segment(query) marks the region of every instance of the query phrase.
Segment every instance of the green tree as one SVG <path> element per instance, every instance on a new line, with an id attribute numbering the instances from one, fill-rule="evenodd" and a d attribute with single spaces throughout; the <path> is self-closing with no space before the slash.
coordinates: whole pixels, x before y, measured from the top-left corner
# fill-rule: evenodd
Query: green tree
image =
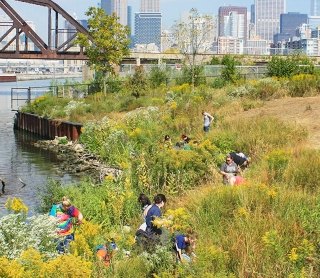
<path id="1" fill-rule="evenodd" d="M 134 74 L 132 76 L 128 77 L 127 86 L 131 92 L 132 96 L 138 98 L 142 95 L 144 94 L 148 87 L 148 81 L 145 74 L 143 67 L 144 66 L 137 66 L 136 65 Z"/>
<path id="2" fill-rule="evenodd" d="M 229 55 L 225 55 L 222 59 L 221 64 L 224 66 L 221 72 L 221 78 L 225 80 L 226 82 L 230 82 L 235 83 L 239 78 L 240 80 L 240 75 L 236 67 L 239 64 L 233 56 Z"/>
<path id="3" fill-rule="evenodd" d="M 78 35 L 77 41 L 80 45 L 85 47 L 86 54 L 89 59 L 88 65 L 97 72 L 102 72 L 104 77 L 108 73 L 115 74 L 115 67 L 120 64 L 124 57 L 129 54 L 129 49 L 128 47 L 130 42 L 129 37 L 129 28 L 120 24 L 115 14 L 107 16 L 103 9 L 100 8 L 90 7 L 86 14 L 89 17 L 88 22 L 88 31 L 93 40 L 91 42 L 88 37 L 83 34 Z"/>

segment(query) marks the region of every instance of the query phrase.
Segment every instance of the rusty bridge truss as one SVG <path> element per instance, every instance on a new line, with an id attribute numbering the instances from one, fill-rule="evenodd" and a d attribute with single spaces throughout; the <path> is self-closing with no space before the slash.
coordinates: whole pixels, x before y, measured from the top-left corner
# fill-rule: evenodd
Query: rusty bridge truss
<path id="1" fill-rule="evenodd" d="M 63 60 L 87 60 L 83 47 L 77 46 L 74 44 L 78 33 L 82 33 L 86 35 L 90 38 L 87 29 L 71 16 L 67 12 L 54 2 L 50 0 L 15 0 L 18 1 L 43 6 L 48 8 L 48 40 L 46 44 L 43 40 L 11 6 L 4 0 L 0 0 L 0 7 L 10 19 L 6 22 L 0 22 L 0 28 L 6 30 L 4 34 L 0 33 L 0 59 L 40 59 Z M 59 19 L 61 16 L 68 22 L 68 26 L 73 26 L 69 29 L 59 29 Z M 67 36 L 61 36 L 62 33 L 67 33 Z"/>

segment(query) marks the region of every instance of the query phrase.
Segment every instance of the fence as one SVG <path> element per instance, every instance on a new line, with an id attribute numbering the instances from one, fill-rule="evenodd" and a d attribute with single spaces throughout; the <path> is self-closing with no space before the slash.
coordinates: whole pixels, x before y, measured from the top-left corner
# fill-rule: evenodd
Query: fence
<path id="1" fill-rule="evenodd" d="M 11 111 L 17 111 L 24 105 L 30 102 L 36 98 L 46 93 L 48 93 L 58 97 L 80 98 L 84 98 L 89 94 L 95 91 L 97 84 L 91 83 L 93 84 L 88 84 L 58 85 L 35 87 L 21 87 L 11 88 Z"/>

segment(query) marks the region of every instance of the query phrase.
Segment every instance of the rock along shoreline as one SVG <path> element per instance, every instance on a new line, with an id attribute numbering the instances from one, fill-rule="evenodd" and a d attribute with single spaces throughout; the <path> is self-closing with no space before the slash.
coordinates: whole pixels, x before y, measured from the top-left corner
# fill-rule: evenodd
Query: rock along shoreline
<path id="1" fill-rule="evenodd" d="M 99 157 L 87 151 L 82 144 L 80 144 L 77 142 L 67 141 L 67 137 L 57 137 L 53 140 L 39 140 L 33 144 L 35 147 L 50 151 L 56 154 L 57 159 L 60 163 L 59 164 L 59 169 L 63 172 L 70 173 L 79 176 L 89 176 L 97 182 L 101 182 L 107 177 L 111 177 L 116 178 L 120 176 L 122 172 L 119 168 L 111 167 L 104 164 Z"/>

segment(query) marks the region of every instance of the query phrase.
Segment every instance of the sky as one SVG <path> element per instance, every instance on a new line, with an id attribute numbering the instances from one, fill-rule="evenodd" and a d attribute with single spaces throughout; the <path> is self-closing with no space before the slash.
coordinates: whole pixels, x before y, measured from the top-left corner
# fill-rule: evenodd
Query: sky
<path id="1" fill-rule="evenodd" d="M 163 18 L 163 29 L 167 29 L 174 24 L 175 21 L 179 19 L 182 13 L 190 11 L 191 8 L 195 8 L 202 14 L 217 15 L 219 7 L 230 5 L 251 7 L 249 6 L 254 3 L 254 0 L 160 0 L 160 5 Z M 32 21 L 36 24 L 37 32 L 44 37 L 47 32 L 47 17 L 48 15 L 47 8 L 14 0 L 6 0 L 18 13 L 23 19 Z M 78 19 L 86 19 L 85 13 L 90 6 L 97 6 L 100 4 L 100 0 L 52 0 L 55 2 L 70 14 L 75 16 Z M 294 0 L 287 0 L 287 12 L 297 12 L 310 14 L 310 4 L 311 0 L 302 1 Z M 133 6 L 133 12 L 139 12 L 140 0 L 128 0 L 128 5 Z"/>

